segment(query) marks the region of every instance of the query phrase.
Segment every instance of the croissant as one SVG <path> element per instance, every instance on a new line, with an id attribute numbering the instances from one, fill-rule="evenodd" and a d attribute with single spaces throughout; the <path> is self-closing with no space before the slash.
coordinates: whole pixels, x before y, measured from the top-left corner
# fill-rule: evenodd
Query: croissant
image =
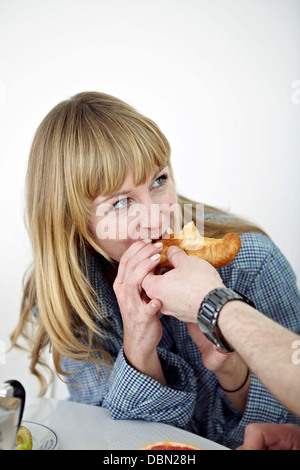
<path id="1" fill-rule="evenodd" d="M 205 237 L 202 237 L 193 222 L 189 222 L 181 231 L 174 234 L 170 234 L 168 238 L 158 240 L 163 243 L 163 248 L 161 254 L 161 259 L 159 264 L 161 267 L 172 268 L 167 257 L 167 250 L 172 244 L 180 247 L 189 255 L 197 256 L 207 261 L 215 268 L 219 268 L 232 262 L 238 253 L 241 247 L 241 243 L 239 235 L 232 233 L 225 235 L 223 239 L 217 239 Z"/>

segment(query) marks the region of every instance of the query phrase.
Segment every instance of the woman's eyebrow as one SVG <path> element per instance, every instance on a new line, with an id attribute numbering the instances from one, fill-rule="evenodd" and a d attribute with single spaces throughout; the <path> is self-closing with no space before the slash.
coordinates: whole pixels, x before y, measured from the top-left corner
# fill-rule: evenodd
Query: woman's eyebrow
<path id="1" fill-rule="evenodd" d="M 132 192 L 132 188 L 121 188 L 123 189 L 114 192 L 106 196 L 103 200 L 99 201 L 99 198 L 101 198 L 101 196 L 95 199 L 94 203 L 95 205 L 100 203 L 100 204 L 105 202 L 108 200 L 113 199 L 121 195 L 129 194 Z M 156 179 L 159 174 L 160 173 L 168 166 L 166 165 L 162 167 L 157 169 L 153 175 L 152 180 L 153 181 Z"/>
<path id="2" fill-rule="evenodd" d="M 101 204 L 107 201 L 108 200 L 113 199 L 121 195 L 128 194 L 131 192 L 131 189 L 124 189 L 124 188 L 120 190 L 115 192 L 108 195 L 102 200 L 98 201 L 103 197 L 99 196 L 99 197 L 95 199 L 94 204 Z"/>

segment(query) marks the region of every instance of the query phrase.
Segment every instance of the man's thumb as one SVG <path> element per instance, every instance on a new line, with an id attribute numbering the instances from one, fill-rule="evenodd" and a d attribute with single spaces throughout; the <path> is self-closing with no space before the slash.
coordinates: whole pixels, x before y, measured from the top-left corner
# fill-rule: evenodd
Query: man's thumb
<path id="1" fill-rule="evenodd" d="M 185 260 L 188 256 L 185 252 L 185 251 L 178 247 L 173 245 L 168 248 L 167 252 L 167 256 L 169 261 L 174 268 L 179 267 Z"/>
<path id="2" fill-rule="evenodd" d="M 142 281 L 142 287 L 145 291 L 148 296 L 151 297 L 149 294 L 149 291 L 155 282 L 157 276 L 152 272 L 149 272 Z"/>

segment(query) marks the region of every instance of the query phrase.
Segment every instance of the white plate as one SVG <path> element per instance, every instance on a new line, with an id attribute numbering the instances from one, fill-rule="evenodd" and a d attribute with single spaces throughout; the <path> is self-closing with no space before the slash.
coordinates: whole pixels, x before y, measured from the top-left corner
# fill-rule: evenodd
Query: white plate
<path id="1" fill-rule="evenodd" d="M 23 425 L 31 432 L 32 436 L 33 443 L 32 450 L 57 450 L 59 446 L 59 438 L 56 432 L 52 429 L 44 425 L 35 422 L 27 421 L 22 421 L 21 425 Z"/>

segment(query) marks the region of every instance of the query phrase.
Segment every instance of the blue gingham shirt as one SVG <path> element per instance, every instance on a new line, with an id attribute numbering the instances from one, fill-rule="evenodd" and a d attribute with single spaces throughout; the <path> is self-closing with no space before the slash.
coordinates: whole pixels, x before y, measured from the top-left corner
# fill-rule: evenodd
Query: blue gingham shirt
<path id="1" fill-rule="evenodd" d="M 108 372 L 99 358 L 100 378 L 96 366 L 91 362 L 82 362 L 61 358 L 62 369 L 75 374 L 67 377 L 71 400 L 108 408 L 114 419 L 135 419 L 160 422 L 176 426 L 190 431 L 231 448 L 235 448 L 243 442 L 245 426 L 251 422 L 292 422 L 300 425 L 300 420 L 295 417 L 270 394 L 252 373 L 246 409 L 242 416 L 235 410 L 222 390 L 214 373 L 205 369 L 201 361 L 201 353 L 190 338 L 185 324 L 172 317 L 161 315 L 163 335 L 157 349 L 168 385 L 164 386 L 153 379 L 137 371 L 127 363 L 123 353 L 123 329 L 121 316 L 115 294 L 105 278 L 98 257 L 90 260 L 89 270 L 90 280 L 101 300 L 101 312 L 110 322 L 114 329 L 105 331 L 105 339 L 101 340 L 106 350 L 110 352 L 115 361 Z M 289 264 L 280 251 L 270 239 L 257 232 L 250 232 L 240 235 L 242 248 L 232 263 L 218 270 L 226 286 L 239 291 L 251 299 L 255 304 L 258 310 L 291 330 L 298 330 L 300 323 L 300 298 L 294 274 Z M 295 365 L 295 373 L 299 373 L 299 366 Z"/>

